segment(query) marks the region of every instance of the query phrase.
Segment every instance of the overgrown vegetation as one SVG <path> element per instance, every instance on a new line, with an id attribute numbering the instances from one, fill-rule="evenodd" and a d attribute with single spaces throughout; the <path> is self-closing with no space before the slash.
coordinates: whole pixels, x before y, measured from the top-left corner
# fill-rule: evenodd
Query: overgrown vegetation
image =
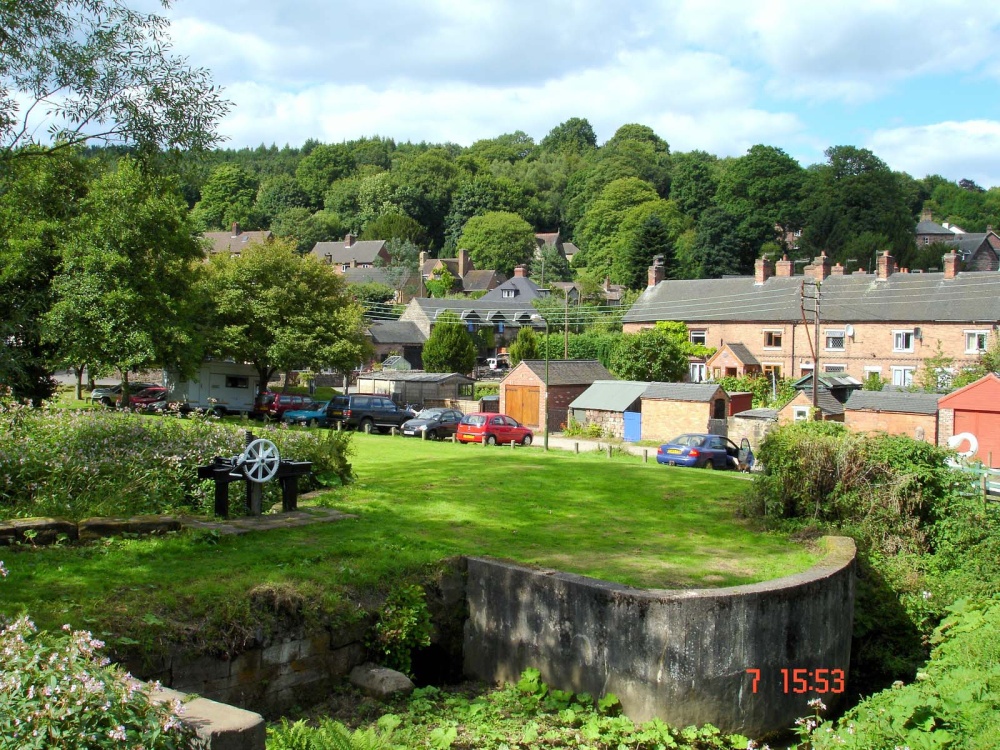
<path id="1" fill-rule="evenodd" d="M 0 403 L 0 518 L 54 516 L 75 520 L 93 516 L 122 516 L 187 512 L 211 512 L 213 483 L 197 479 L 196 467 L 211 462 L 214 456 L 238 456 L 245 445 L 245 429 L 274 442 L 283 456 L 313 463 L 313 477 L 304 477 L 303 489 L 342 484 L 351 478 L 349 433 L 289 430 L 257 424 L 222 423 L 212 418 L 184 419 L 145 417 L 100 410 L 29 409 L 19 405 Z M 280 488 L 274 482 L 265 486 L 265 499 L 278 501 Z"/>
<path id="2" fill-rule="evenodd" d="M 778 378 L 773 380 L 766 375 L 746 375 L 737 377 L 721 377 L 716 380 L 719 386 L 729 393 L 746 392 L 752 393 L 752 408 L 780 408 L 793 399 L 797 392 L 793 385 L 794 379 L 787 379 Z"/>
<path id="3" fill-rule="evenodd" d="M 393 589 L 381 610 L 369 646 L 378 652 L 384 665 L 408 674 L 411 672 L 411 656 L 413 649 L 430 645 L 431 627 L 431 619 L 423 589 L 417 585 L 407 585 Z"/>
<path id="4" fill-rule="evenodd" d="M 421 688 L 369 723 L 352 730 L 338 722 L 324 718 L 313 728 L 303 721 L 272 726 L 268 733 L 268 750 L 366 750 L 429 747 L 445 750 L 452 748 L 475 748 L 479 750 L 506 750 L 517 747 L 659 750 L 666 748 L 681 750 L 707 750 L 756 747 L 742 735 L 725 735 L 713 726 L 676 728 L 656 719 L 640 725 L 621 715 L 619 700 L 612 693 L 597 701 L 588 694 L 576 694 L 551 688 L 541 681 L 538 670 L 527 669 L 518 682 L 484 694 L 468 695 L 442 691 L 434 687 Z"/>
<path id="5" fill-rule="evenodd" d="M 862 694 L 917 677 L 917 684 L 877 694 L 837 726 L 844 733 L 852 720 L 857 726 L 856 747 L 987 747 L 977 710 L 956 710 L 949 692 L 966 678 L 978 700 L 997 701 L 996 670 L 981 669 L 975 641 L 997 637 L 997 598 L 1000 594 L 1000 508 L 984 501 L 971 477 L 948 468 L 943 450 L 902 436 L 850 433 L 838 425 L 820 422 L 793 424 L 769 434 L 758 452 L 764 471 L 742 501 L 744 513 L 763 519 L 769 527 L 809 534 L 835 528 L 854 537 L 859 547 L 860 576 L 857 590 L 851 683 Z M 911 742 L 911 734 L 927 734 L 929 738 Z M 957 596 L 969 597 L 969 604 L 955 604 Z M 966 745 L 955 738 L 980 737 Z M 974 625 L 980 635 L 964 636 Z M 927 649 L 932 643 L 941 644 L 931 654 Z"/>

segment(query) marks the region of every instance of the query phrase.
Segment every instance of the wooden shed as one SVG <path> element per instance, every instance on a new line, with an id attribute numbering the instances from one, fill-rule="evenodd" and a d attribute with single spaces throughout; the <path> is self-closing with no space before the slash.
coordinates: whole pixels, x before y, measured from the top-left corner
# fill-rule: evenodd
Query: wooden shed
<path id="1" fill-rule="evenodd" d="M 468 376 L 458 373 L 430 373 L 422 371 L 411 370 L 409 371 L 387 371 L 363 373 L 357 379 L 357 390 L 361 393 L 369 393 L 389 396 L 397 404 L 418 404 L 422 406 L 442 405 L 463 399 L 472 399 L 475 381 Z"/>
<path id="2" fill-rule="evenodd" d="M 870 391 L 860 390 L 852 393 L 844 406 L 844 423 L 851 431 L 882 431 L 892 434 L 903 435 L 937 445 L 938 425 L 938 404 L 939 394 L 920 392 L 896 391 Z"/>
<path id="3" fill-rule="evenodd" d="M 509 415 L 521 423 L 534 428 L 543 428 L 546 424 L 544 412 L 546 400 L 546 362 L 542 360 L 523 360 L 514 367 L 500 383 L 500 411 Z M 597 380 L 613 380 L 614 376 L 597 360 L 549 360 L 548 365 L 548 427 L 551 432 L 563 429 L 568 420 L 568 408 L 571 403 Z"/>
<path id="4" fill-rule="evenodd" d="M 975 436 L 978 447 L 975 457 L 991 468 L 1000 468 L 1000 378 L 993 372 L 976 381 L 938 400 L 939 415 L 938 443 L 944 446 L 953 435 L 968 433 Z M 961 447 L 967 449 L 967 443 Z"/>

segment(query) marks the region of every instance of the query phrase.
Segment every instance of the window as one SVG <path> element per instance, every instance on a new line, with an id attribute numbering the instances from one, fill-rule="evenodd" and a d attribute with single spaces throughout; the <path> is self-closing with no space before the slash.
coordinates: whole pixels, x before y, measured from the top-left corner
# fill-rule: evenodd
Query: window
<path id="1" fill-rule="evenodd" d="M 915 368 L 913 367 L 894 366 L 891 368 L 892 374 L 892 384 L 895 386 L 907 387 L 912 385 Z"/>
<path id="2" fill-rule="evenodd" d="M 764 348 L 781 348 L 782 344 L 782 336 L 783 332 L 779 330 L 773 330 L 769 331 L 764 331 Z"/>
<path id="3" fill-rule="evenodd" d="M 515 297 L 515 290 L 511 288 L 507 288 L 502 290 L 502 298 L 506 299 Z"/>
<path id="4" fill-rule="evenodd" d="M 975 354 L 985 352 L 988 344 L 988 331 L 983 330 L 981 331 L 965 331 L 966 354 Z"/>
<path id="5" fill-rule="evenodd" d="M 903 331 L 893 331 L 893 351 L 898 352 L 914 352 L 914 332 L 911 330 L 905 330 Z"/>
<path id="6" fill-rule="evenodd" d="M 773 378 L 779 380 L 782 376 L 782 368 L 781 364 L 763 364 L 762 367 L 763 374 L 770 380 Z"/>
<path id="7" fill-rule="evenodd" d="M 829 351 L 843 351 L 845 348 L 845 331 L 842 329 L 832 329 L 825 332 L 825 349 Z"/>
<path id="8" fill-rule="evenodd" d="M 793 409 L 793 420 L 797 422 L 809 420 L 810 406 L 795 406 Z"/>
<path id="9" fill-rule="evenodd" d="M 706 346 L 707 344 L 707 330 L 691 330 L 689 334 L 690 344 Z"/>
<path id="10" fill-rule="evenodd" d="M 474 394 L 474 383 L 461 383 L 458 387 L 458 394 L 459 398 L 467 399 L 471 399 Z"/>
<path id="11" fill-rule="evenodd" d="M 689 363 L 689 378 L 691 382 L 698 383 L 708 380 L 708 374 L 706 365 L 703 363 Z"/>
<path id="12" fill-rule="evenodd" d="M 225 387 L 230 388 L 247 389 L 249 386 L 249 381 L 248 377 L 227 375 L 225 378 Z"/>
<path id="13" fill-rule="evenodd" d="M 350 265 L 346 263 L 345 263 L 341 265 L 341 268 L 344 273 L 345 272 L 349 269 Z"/>
<path id="14" fill-rule="evenodd" d="M 824 372 L 829 373 L 845 373 L 847 368 L 845 364 L 825 364 L 824 367 Z"/>

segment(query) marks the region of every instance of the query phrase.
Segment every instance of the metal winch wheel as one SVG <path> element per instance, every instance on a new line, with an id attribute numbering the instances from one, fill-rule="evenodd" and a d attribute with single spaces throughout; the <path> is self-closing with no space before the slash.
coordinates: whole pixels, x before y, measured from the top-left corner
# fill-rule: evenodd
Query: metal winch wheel
<path id="1" fill-rule="evenodd" d="M 264 483 L 272 479 L 278 472 L 280 461 L 279 451 L 274 443 L 266 439 L 255 439 L 247 445 L 243 453 L 238 459 L 238 463 L 247 479 L 256 483 Z"/>

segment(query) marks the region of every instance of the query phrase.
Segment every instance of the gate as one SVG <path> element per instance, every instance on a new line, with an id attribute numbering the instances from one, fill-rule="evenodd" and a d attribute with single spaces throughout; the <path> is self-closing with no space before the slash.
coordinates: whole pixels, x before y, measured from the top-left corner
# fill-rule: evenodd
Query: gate
<path id="1" fill-rule="evenodd" d="M 641 438 L 641 412 L 629 412 L 627 411 L 623 413 L 624 421 L 624 430 L 623 439 L 628 442 L 638 442 Z"/>

